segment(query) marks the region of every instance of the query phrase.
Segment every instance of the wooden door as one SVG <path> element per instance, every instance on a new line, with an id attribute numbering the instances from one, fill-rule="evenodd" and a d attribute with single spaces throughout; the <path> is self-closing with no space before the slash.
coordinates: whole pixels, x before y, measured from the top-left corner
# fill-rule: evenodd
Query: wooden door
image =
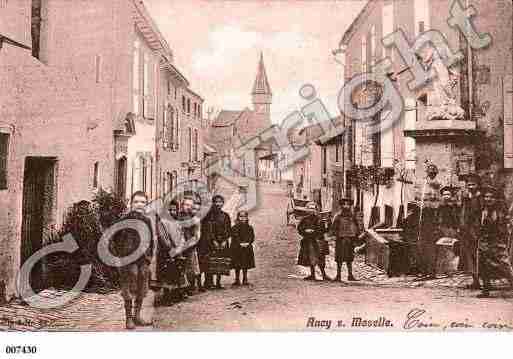
<path id="1" fill-rule="evenodd" d="M 21 249 L 21 265 L 41 248 L 45 242 L 44 238 L 50 234 L 51 230 L 51 226 L 54 222 L 55 176 L 55 159 L 34 157 L 27 157 L 25 161 L 22 208 L 22 226 Z M 41 260 L 34 268 L 30 277 L 30 282 L 33 289 L 39 289 L 44 287 L 42 279 L 44 264 Z"/>

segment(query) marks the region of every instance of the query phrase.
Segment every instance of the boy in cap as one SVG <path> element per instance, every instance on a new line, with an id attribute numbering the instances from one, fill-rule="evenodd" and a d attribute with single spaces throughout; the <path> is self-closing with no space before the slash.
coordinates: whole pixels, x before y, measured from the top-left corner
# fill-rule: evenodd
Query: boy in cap
<path id="1" fill-rule="evenodd" d="M 335 253 L 335 259 L 337 263 L 337 274 L 333 281 L 341 281 L 341 268 L 343 263 L 346 263 L 348 271 L 348 280 L 352 282 L 356 280 L 352 273 L 352 264 L 354 257 L 354 242 L 359 234 L 359 228 L 357 219 L 352 208 L 352 200 L 348 198 L 343 198 L 338 202 L 341 206 L 341 210 L 334 218 L 331 226 L 330 231 L 336 238 Z"/>
<path id="2" fill-rule="evenodd" d="M 124 300 L 126 320 L 126 329 L 134 329 L 136 325 L 146 326 L 152 324 L 141 319 L 141 312 L 143 300 L 148 292 L 150 273 L 149 267 L 153 252 L 152 222 L 145 214 L 145 207 L 147 203 L 147 195 L 141 191 L 137 191 L 132 195 L 131 202 L 131 210 L 122 220 L 134 219 L 143 222 L 148 228 L 150 234 L 149 241 L 149 246 L 145 252 L 136 260 L 128 264 L 119 267 L 119 279 L 121 290 L 121 294 Z M 122 258 L 130 255 L 139 248 L 143 240 L 140 236 L 139 232 L 132 228 L 128 228 L 118 231 L 115 235 L 112 242 L 112 251 L 115 256 Z"/>

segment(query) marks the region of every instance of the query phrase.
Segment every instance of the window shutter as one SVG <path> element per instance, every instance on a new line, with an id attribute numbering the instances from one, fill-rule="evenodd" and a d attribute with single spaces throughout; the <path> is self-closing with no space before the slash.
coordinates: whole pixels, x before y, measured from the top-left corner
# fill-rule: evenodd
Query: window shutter
<path id="1" fill-rule="evenodd" d="M 168 106 L 164 104 L 163 107 L 163 114 L 162 131 L 161 129 L 162 137 L 162 144 L 164 149 L 168 147 L 168 133 L 169 127 L 168 123 L 169 119 L 168 114 Z"/>
<path id="2" fill-rule="evenodd" d="M 5 133 L 0 133 L 0 189 L 7 189 L 7 180 L 8 174 L 7 167 L 8 159 L 9 135 Z"/>
<path id="3" fill-rule="evenodd" d="M 175 132 L 175 137 L 174 141 L 175 145 L 175 150 L 178 150 L 181 142 L 180 135 L 181 131 L 180 130 L 180 120 L 179 113 L 178 109 L 176 109 L 175 114 L 175 118 L 176 122 L 175 127 L 176 134 Z"/>
<path id="4" fill-rule="evenodd" d="M 513 168 L 513 85 L 512 83 L 513 77 L 510 75 L 504 77 L 503 82 L 503 95 L 504 117 L 504 168 Z"/>
<path id="5" fill-rule="evenodd" d="M 192 152 L 193 150 L 193 146 L 192 141 L 193 143 L 192 134 L 192 130 L 189 126 L 188 131 L 188 152 L 189 158 L 188 156 L 189 161 L 192 161 L 192 156 L 193 156 Z"/>

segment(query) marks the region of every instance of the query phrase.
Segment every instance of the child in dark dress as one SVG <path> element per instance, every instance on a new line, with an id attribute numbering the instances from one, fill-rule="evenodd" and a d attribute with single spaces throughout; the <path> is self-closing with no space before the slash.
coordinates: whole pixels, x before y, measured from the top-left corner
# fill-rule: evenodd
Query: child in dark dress
<path id="1" fill-rule="evenodd" d="M 232 237 L 230 249 L 232 260 L 232 265 L 235 271 L 235 280 L 232 286 L 240 286 L 240 273 L 242 269 L 243 277 L 242 285 L 249 285 L 247 277 L 247 270 L 250 269 L 255 268 L 255 261 L 253 248 L 252 244 L 255 238 L 253 227 L 248 224 L 248 211 L 239 211 L 237 217 L 236 223 L 232 228 Z"/>

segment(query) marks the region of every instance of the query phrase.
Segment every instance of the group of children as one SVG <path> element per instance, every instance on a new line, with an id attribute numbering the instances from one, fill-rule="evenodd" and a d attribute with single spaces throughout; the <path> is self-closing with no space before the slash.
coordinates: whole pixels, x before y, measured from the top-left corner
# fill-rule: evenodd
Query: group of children
<path id="1" fill-rule="evenodd" d="M 339 202 L 341 210 L 334 218 L 331 224 L 323 221 L 319 215 L 317 204 L 314 202 L 307 203 L 306 208 L 309 213 L 302 219 L 298 225 L 298 232 L 302 237 L 298 259 L 298 265 L 309 267 L 311 272 L 304 280 L 316 280 L 315 269 L 318 266 L 322 274 L 322 280 L 328 280 L 341 281 L 342 264 L 346 262 L 349 281 L 355 281 L 352 271 L 352 264 L 354 257 L 355 245 L 360 234 L 361 230 L 355 214 L 352 208 L 352 200 L 347 198 L 342 198 Z M 329 278 L 325 271 L 325 258 L 329 253 L 329 246 L 324 236 L 328 232 L 335 236 L 335 260 L 337 264 L 337 273 L 334 279 Z"/>
<path id="2" fill-rule="evenodd" d="M 180 201 L 171 201 L 167 207 L 171 220 L 163 220 L 159 217 L 148 216 L 145 209 L 148 199 L 144 192 L 135 192 L 131 199 L 131 209 L 122 220 L 131 219 L 138 219 L 147 226 L 152 239 L 156 238 L 156 275 L 157 281 L 168 295 L 177 300 L 185 299 L 189 295 L 193 295 L 197 290 L 202 292 L 208 289 L 222 289 L 221 276 L 230 274 L 232 268 L 235 273 L 234 287 L 249 285 L 248 270 L 255 267 L 253 244 L 255 237 L 254 228 L 249 224 L 248 211 L 240 211 L 233 227 L 229 215 L 222 210 L 224 198 L 218 194 L 212 198 L 212 206 L 204 218 L 199 218 L 201 204 L 194 201 L 194 197 L 186 196 Z M 150 247 L 140 259 L 119 267 L 121 293 L 125 301 L 126 329 L 134 329 L 136 325 L 151 325 L 141 318 L 141 306 L 149 287 L 151 262 L 152 262 L 154 245 L 152 240 Z M 119 257 L 125 257 L 137 250 L 142 240 L 140 233 L 132 228 L 126 228 L 117 232 L 113 239 L 113 254 Z M 216 267 L 216 262 L 223 265 Z"/>

